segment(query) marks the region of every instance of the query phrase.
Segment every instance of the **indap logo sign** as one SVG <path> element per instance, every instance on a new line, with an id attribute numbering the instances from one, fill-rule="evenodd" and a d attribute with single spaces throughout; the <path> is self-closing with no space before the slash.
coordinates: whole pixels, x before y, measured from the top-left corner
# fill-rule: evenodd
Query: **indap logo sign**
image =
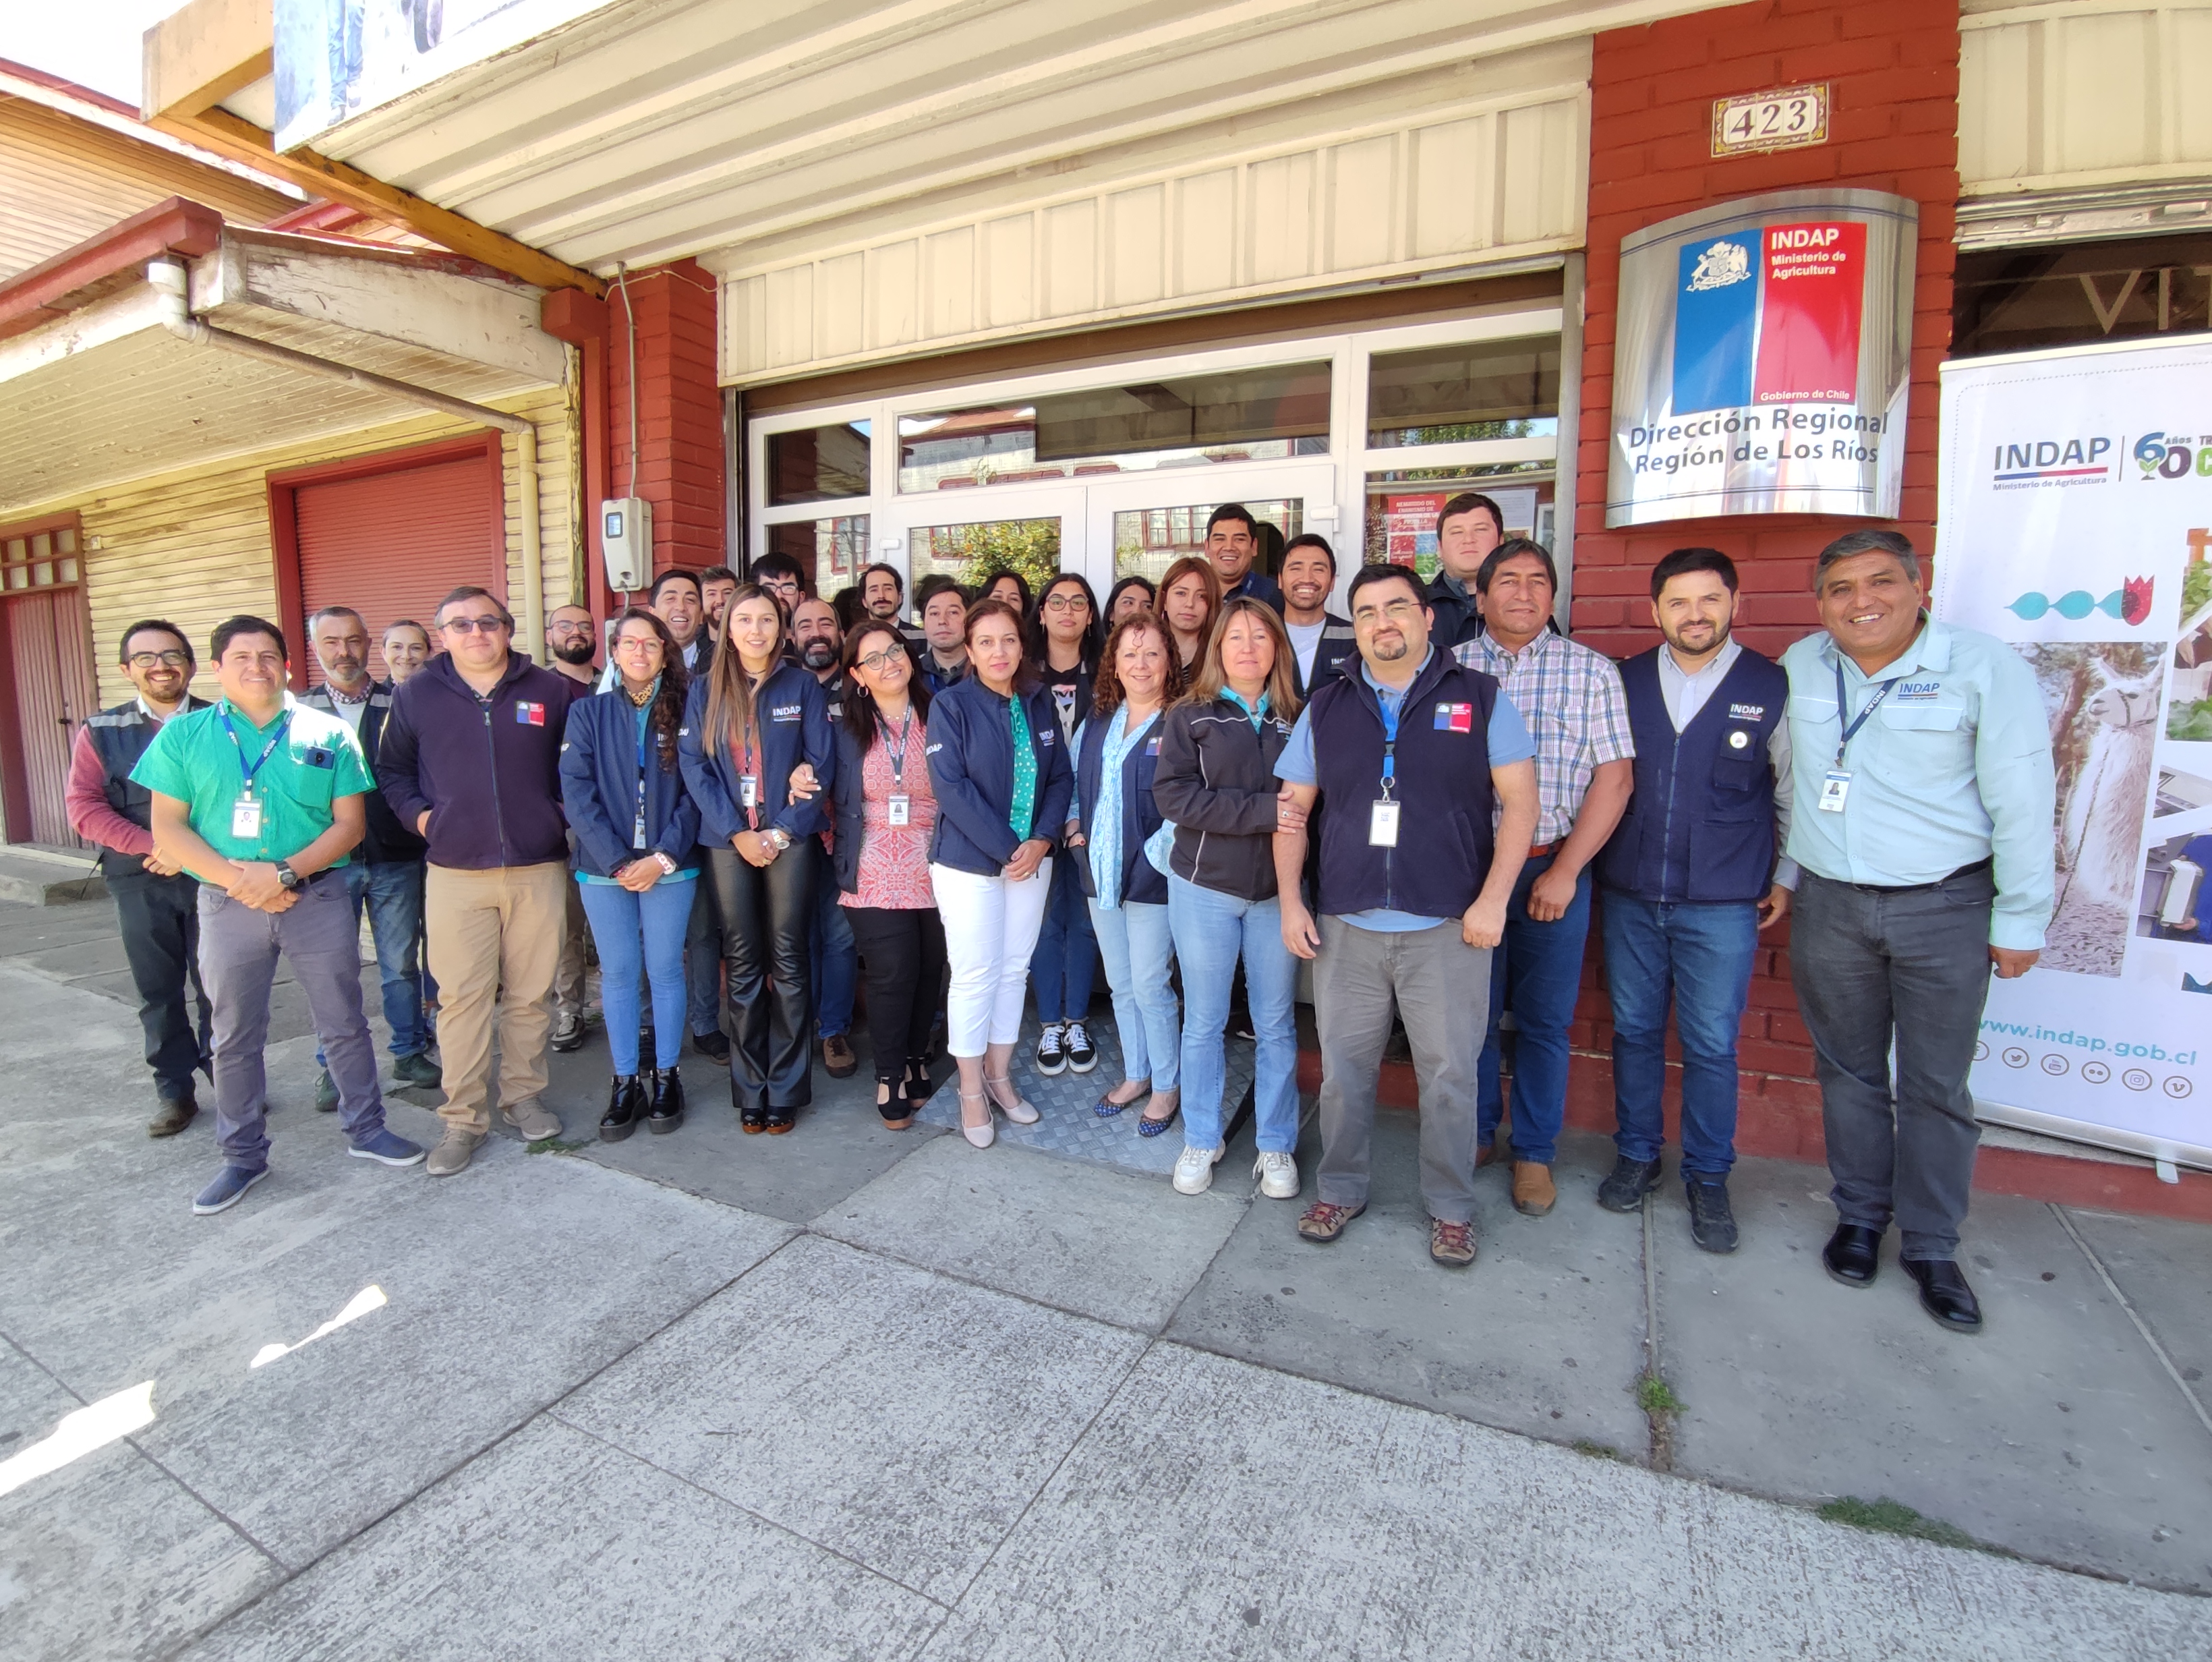
<path id="1" fill-rule="evenodd" d="M 2000 485 L 2057 480 L 2092 482 L 2114 477 L 2113 441 L 2106 435 L 2035 440 L 1997 444 L 1993 450 L 1993 481 Z"/>
<path id="2" fill-rule="evenodd" d="M 2192 475 L 2212 478 L 2212 439 L 2160 432 L 2146 433 L 2136 444 L 2132 452 L 2144 478 L 2175 479 Z"/>
<path id="3" fill-rule="evenodd" d="M 1832 225 L 1816 226 L 1792 226 L 1772 228 L 1769 234 L 1769 247 L 1774 248 L 1823 248 L 1833 247 L 1842 241 L 1842 227 Z"/>

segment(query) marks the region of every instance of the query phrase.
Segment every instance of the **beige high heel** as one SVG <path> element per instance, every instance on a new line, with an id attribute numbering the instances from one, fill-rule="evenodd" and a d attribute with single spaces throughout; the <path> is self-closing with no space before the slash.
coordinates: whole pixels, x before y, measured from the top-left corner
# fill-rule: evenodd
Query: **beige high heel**
<path id="1" fill-rule="evenodd" d="M 1036 1123 L 1040 1117 L 1039 1111 L 1016 1091 L 1010 1075 L 994 1078 L 987 1075 L 983 1077 L 986 1091 L 994 1105 L 1013 1123 L 1025 1125 Z M 1002 1087 L 1012 1100 L 1009 1102 L 1000 1096 L 997 1088 Z"/>
<path id="2" fill-rule="evenodd" d="M 963 1090 L 957 1093 L 963 1106 L 962 1134 L 970 1145 L 979 1149 L 987 1148 L 993 1145 L 996 1137 L 995 1119 L 991 1117 L 989 1099 L 986 1092 L 969 1093 Z M 981 1127 L 971 1126 L 965 1122 L 964 1104 L 970 1100 L 981 1100 L 986 1104 L 986 1120 Z"/>

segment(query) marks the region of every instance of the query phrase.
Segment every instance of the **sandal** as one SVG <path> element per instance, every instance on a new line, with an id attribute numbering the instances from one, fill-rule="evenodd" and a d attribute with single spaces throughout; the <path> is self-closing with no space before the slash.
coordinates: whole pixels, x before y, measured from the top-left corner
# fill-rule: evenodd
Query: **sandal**
<path id="1" fill-rule="evenodd" d="M 994 1078 L 985 1075 L 984 1086 L 993 1105 L 1012 1123 L 1022 1125 L 1035 1124 L 1040 1117 L 1039 1111 L 1016 1091 L 1010 1075 Z M 998 1087 L 1002 1087 L 1011 1101 L 1001 1096 Z"/>
<path id="2" fill-rule="evenodd" d="M 933 1093 L 928 1065 L 926 1059 L 908 1059 L 902 1081 L 901 1091 L 912 1113 L 919 1113 L 927 1106 Z"/>
<path id="3" fill-rule="evenodd" d="M 992 1116 L 990 1102 L 987 1093 L 981 1091 L 971 1093 L 962 1089 L 958 1093 L 962 1107 L 962 1133 L 966 1141 L 972 1146 L 979 1149 L 990 1148 L 995 1140 L 995 1118 Z M 985 1120 L 980 1127 L 967 1123 L 965 1104 L 973 1100 L 984 1105 Z"/>
<path id="4" fill-rule="evenodd" d="M 913 1123 L 912 1111 L 900 1112 L 908 1106 L 893 1089 L 894 1081 L 887 1078 L 878 1077 L 877 1083 L 878 1096 L 876 1106 L 885 1129 L 903 1130 L 910 1128 Z"/>

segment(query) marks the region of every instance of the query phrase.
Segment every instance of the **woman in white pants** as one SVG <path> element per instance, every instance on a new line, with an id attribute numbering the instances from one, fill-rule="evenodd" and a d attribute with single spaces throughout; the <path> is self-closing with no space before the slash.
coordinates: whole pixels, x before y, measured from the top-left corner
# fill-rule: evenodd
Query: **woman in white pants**
<path id="1" fill-rule="evenodd" d="M 1021 618 L 1003 602 L 986 600 L 968 612 L 964 636 L 971 673 L 939 694 L 932 707 L 926 757 L 939 814 L 930 855 L 932 883 L 945 929 L 951 974 L 947 1005 L 948 1048 L 958 1066 L 963 1133 L 973 1146 L 987 1148 L 995 1138 L 994 1107 L 1014 1123 L 1034 1123 L 1039 1114 L 1012 1086 L 1010 1066 L 1021 1027 L 1028 970 L 1050 893 L 1054 831 L 1066 820 L 1073 795 L 1073 770 L 1052 703 L 1024 656 Z"/>

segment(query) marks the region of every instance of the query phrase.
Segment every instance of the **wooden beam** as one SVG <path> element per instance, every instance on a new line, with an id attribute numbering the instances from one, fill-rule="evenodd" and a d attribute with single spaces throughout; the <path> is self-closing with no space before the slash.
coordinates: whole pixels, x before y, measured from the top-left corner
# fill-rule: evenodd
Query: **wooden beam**
<path id="1" fill-rule="evenodd" d="M 452 211 L 304 147 L 288 153 L 276 150 L 270 132 L 216 105 L 189 116 L 164 112 L 149 125 L 287 180 L 313 192 L 360 209 L 362 212 L 404 225 L 447 248 L 544 289 L 577 289 L 602 299 L 608 285 L 589 273 Z"/>

